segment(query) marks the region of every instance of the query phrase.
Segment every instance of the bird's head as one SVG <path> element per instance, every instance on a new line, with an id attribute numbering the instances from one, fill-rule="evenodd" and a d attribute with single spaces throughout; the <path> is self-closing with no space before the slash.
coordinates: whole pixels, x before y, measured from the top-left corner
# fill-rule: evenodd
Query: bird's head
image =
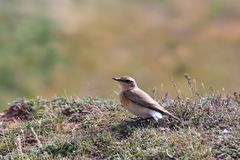
<path id="1" fill-rule="evenodd" d="M 136 87 L 137 87 L 136 81 L 131 77 L 127 76 L 123 76 L 121 77 L 116 77 L 112 78 L 113 80 L 118 81 L 122 90 L 127 90 L 132 89 Z"/>

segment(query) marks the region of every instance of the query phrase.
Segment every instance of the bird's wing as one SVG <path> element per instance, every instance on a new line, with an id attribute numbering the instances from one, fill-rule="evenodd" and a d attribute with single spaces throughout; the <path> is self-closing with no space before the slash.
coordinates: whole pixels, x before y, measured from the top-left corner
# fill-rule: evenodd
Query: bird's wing
<path id="1" fill-rule="evenodd" d="M 146 93 L 143 91 L 139 89 L 135 90 L 128 90 L 123 92 L 123 96 L 128 99 L 132 102 L 146 108 L 157 111 L 161 113 L 163 113 L 169 115 L 178 120 L 180 119 L 178 118 L 169 112 L 164 108 L 161 106 L 152 98 Z"/>

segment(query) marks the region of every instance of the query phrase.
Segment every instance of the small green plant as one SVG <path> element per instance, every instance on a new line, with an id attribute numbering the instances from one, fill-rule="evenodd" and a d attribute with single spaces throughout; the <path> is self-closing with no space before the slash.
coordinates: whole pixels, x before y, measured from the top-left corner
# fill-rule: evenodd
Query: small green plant
<path id="1" fill-rule="evenodd" d="M 51 100 L 37 99 L 19 99 L 10 105 L 27 106 L 29 112 L 24 116 L 21 114 L 14 114 L 15 110 L 18 113 L 26 113 L 15 109 L 7 118 L 4 114 L 0 124 L 0 154 L 7 159 L 59 159 L 63 158 L 68 159 L 82 159 L 86 158 L 97 159 L 199 159 L 235 159 L 240 156 L 239 148 L 240 122 L 240 109 L 236 94 L 224 97 L 217 94 L 208 94 L 204 96 L 194 94 L 189 98 L 178 96 L 175 100 L 167 96 L 159 100 L 160 104 L 182 119 L 180 124 L 166 117 L 166 119 L 169 129 L 166 131 L 162 131 L 154 120 L 132 120 L 133 116 L 126 111 L 117 101 L 89 97 L 71 99 L 62 97 L 58 97 Z"/>

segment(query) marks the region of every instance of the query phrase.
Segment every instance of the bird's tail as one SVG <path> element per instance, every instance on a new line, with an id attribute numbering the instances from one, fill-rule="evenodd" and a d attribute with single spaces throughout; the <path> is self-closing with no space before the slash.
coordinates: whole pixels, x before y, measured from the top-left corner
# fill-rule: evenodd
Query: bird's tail
<path id="1" fill-rule="evenodd" d="M 176 120 L 180 122 L 181 122 L 180 118 L 177 117 L 171 113 L 167 111 L 167 112 L 164 113 L 172 117 Z"/>

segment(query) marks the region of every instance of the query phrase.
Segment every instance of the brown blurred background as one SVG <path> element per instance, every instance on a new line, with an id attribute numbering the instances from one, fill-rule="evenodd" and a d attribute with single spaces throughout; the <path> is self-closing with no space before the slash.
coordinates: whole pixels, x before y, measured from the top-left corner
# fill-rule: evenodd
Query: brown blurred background
<path id="1" fill-rule="evenodd" d="M 129 1 L 117 0 L 40 0 L 36 1 L 28 0 L 0 0 L 0 109 L 4 108 L 8 102 L 19 97 L 35 98 L 37 96 L 42 96 L 48 98 L 56 95 L 81 96 L 95 96 L 111 98 L 116 97 L 114 90 L 118 90 L 117 84 L 110 79 L 114 76 L 130 75 L 136 78 L 142 88 L 149 92 L 156 88 L 159 96 L 163 96 L 162 89 L 174 96 L 175 91 L 171 81 L 173 79 L 183 94 L 187 94 L 189 91 L 183 75 L 186 72 L 196 79 L 200 92 L 204 92 L 201 88 L 202 81 L 206 88 L 211 87 L 222 92 L 223 87 L 227 93 L 240 90 L 240 3 L 236 0 L 198 0 L 194 1 L 186 0 L 170 0 L 166 1 L 160 0 L 133 0 Z"/>

